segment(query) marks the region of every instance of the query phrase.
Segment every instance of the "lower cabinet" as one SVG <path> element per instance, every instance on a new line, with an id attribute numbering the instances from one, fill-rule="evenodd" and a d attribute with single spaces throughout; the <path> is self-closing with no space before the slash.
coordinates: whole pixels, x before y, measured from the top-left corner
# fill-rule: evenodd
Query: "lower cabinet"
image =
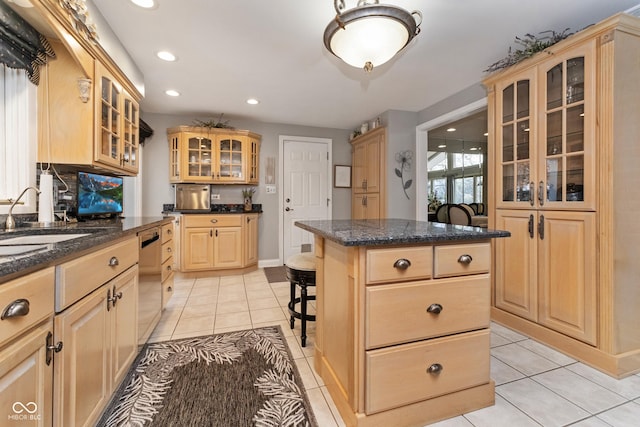
<path id="1" fill-rule="evenodd" d="M 182 215 L 181 247 L 182 251 L 180 271 L 186 271 L 216 270 L 241 268 L 257 264 L 257 214 L 219 215 L 196 215 Z M 242 222 L 248 220 L 248 225 Z"/>
<path id="2" fill-rule="evenodd" d="M 496 240 L 495 307 L 532 321 L 556 331 L 593 345 L 597 343 L 597 316 L 595 244 L 595 214 L 591 212 L 505 210 L 497 209 L 496 214 L 496 228 L 511 232 L 511 238 Z"/>
<path id="3" fill-rule="evenodd" d="M 89 426 L 95 423 L 108 402 L 113 391 L 119 384 L 137 353 L 137 328 L 131 326 L 137 324 L 137 288 L 138 268 L 134 265 L 124 273 L 108 282 L 74 305 L 55 317 L 56 340 L 63 343 L 63 350 L 56 357 L 54 380 L 54 417 L 56 426 Z"/>

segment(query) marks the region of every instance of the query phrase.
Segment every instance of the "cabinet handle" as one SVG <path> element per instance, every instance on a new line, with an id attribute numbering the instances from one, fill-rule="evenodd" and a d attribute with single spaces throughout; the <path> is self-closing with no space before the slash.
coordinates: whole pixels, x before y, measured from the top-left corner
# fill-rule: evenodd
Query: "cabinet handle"
<path id="1" fill-rule="evenodd" d="M 17 299 L 6 306 L 1 315 L 0 320 L 4 320 L 9 318 L 25 316 L 29 313 L 30 307 L 30 302 L 26 299 Z"/>
<path id="2" fill-rule="evenodd" d="M 427 373 L 434 375 L 438 375 L 443 371 L 443 367 L 442 365 L 438 363 L 434 363 L 427 368 Z"/>
<path id="3" fill-rule="evenodd" d="M 172 269 L 172 267 L 173 266 L 169 265 L 166 267 L 167 271 L 171 271 Z"/>
<path id="4" fill-rule="evenodd" d="M 174 232 L 170 229 L 168 229 L 167 232 L 167 234 L 172 235 L 172 232 Z"/>
<path id="5" fill-rule="evenodd" d="M 540 240 L 543 240 L 544 238 L 544 215 L 542 215 L 541 214 L 540 219 L 538 226 L 538 232 Z"/>
<path id="6" fill-rule="evenodd" d="M 468 265 L 472 262 L 472 258 L 471 255 L 466 254 L 459 256 L 458 261 L 459 263 Z"/>
<path id="7" fill-rule="evenodd" d="M 218 231 L 216 228 L 215 232 L 215 236 L 218 237 Z"/>
<path id="8" fill-rule="evenodd" d="M 411 262 L 407 259 L 402 258 L 397 260 L 394 262 L 393 267 L 400 270 L 404 270 L 408 269 L 411 265 Z"/>
<path id="9" fill-rule="evenodd" d="M 434 303 L 429 306 L 426 311 L 433 314 L 439 314 L 443 309 L 442 305 L 438 304 L 439 303 Z"/>
<path id="10" fill-rule="evenodd" d="M 210 222 L 214 224 L 218 222 L 218 220 L 216 219 L 211 219 Z"/>
<path id="11" fill-rule="evenodd" d="M 533 206 L 534 206 L 535 200 L 535 184 L 532 180 L 530 183 L 530 192 L 531 190 L 530 199 L 530 205 Z"/>
<path id="12" fill-rule="evenodd" d="M 61 351 L 63 347 L 63 343 L 61 341 L 53 345 L 53 334 L 50 332 L 48 332 L 45 343 L 46 351 L 46 364 L 50 366 L 53 356 L 53 352 L 57 353 Z"/>
<path id="13" fill-rule="evenodd" d="M 538 198 L 540 206 L 543 206 L 544 204 L 545 193 L 544 190 L 544 182 L 542 181 L 539 182 L 538 194 Z"/>
<path id="14" fill-rule="evenodd" d="M 172 248 L 170 247 L 168 247 L 167 250 L 167 252 L 171 253 L 172 252 Z"/>
<path id="15" fill-rule="evenodd" d="M 528 229 L 530 237 L 531 238 L 533 239 L 534 235 L 534 216 L 531 214 L 529 218 L 528 225 Z"/>
<path id="16" fill-rule="evenodd" d="M 168 288 L 167 286 L 167 291 L 170 292 L 172 292 L 172 288 L 170 285 Z"/>
<path id="17" fill-rule="evenodd" d="M 119 259 L 118 261 L 117 257 L 113 256 L 114 257 L 111 257 L 108 264 L 110 267 L 114 267 L 119 265 Z"/>

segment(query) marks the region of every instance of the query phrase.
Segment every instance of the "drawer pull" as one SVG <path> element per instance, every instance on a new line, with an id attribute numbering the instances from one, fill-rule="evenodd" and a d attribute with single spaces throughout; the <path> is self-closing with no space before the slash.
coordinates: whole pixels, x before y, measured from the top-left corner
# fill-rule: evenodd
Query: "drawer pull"
<path id="1" fill-rule="evenodd" d="M 167 247 L 167 252 L 171 253 L 172 252 L 172 248 L 170 246 L 168 249 Z"/>
<path id="2" fill-rule="evenodd" d="M 167 291 L 170 292 L 172 292 L 172 288 L 170 285 L 168 288 L 167 286 Z"/>
<path id="3" fill-rule="evenodd" d="M 119 265 L 119 259 L 118 261 L 117 257 L 113 256 L 114 257 L 111 257 L 108 264 L 110 267 L 114 267 Z"/>
<path id="4" fill-rule="evenodd" d="M 472 258 L 471 255 L 466 254 L 459 256 L 458 261 L 459 263 L 468 265 L 469 264 L 472 262 Z"/>
<path id="5" fill-rule="evenodd" d="M 404 270 L 409 269 L 407 268 L 411 266 L 411 262 L 407 259 L 403 258 L 396 260 L 394 264 L 393 263 L 394 268 L 396 268 L 400 270 Z"/>
<path id="6" fill-rule="evenodd" d="M 442 372 L 443 368 L 443 367 L 441 364 L 437 363 L 430 365 L 429 368 L 427 370 L 428 373 L 434 375 L 438 375 Z"/>
<path id="7" fill-rule="evenodd" d="M 25 316 L 29 313 L 30 305 L 29 301 L 26 299 L 17 299 L 5 307 L 0 317 L 1 321 L 9 318 Z"/>
<path id="8" fill-rule="evenodd" d="M 166 268 L 167 271 L 171 271 L 172 270 L 172 266 L 170 265 L 169 264 Z"/>
<path id="9" fill-rule="evenodd" d="M 211 219 L 210 222 L 214 224 L 218 222 L 218 219 Z"/>
<path id="10" fill-rule="evenodd" d="M 426 311 L 433 314 L 439 314 L 443 309 L 442 305 L 435 303 L 429 306 Z"/>

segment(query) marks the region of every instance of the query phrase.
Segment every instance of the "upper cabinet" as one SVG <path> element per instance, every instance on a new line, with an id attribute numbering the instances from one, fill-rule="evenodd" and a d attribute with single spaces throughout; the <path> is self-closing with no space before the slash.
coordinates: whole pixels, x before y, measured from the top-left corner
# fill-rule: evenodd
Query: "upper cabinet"
<path id="1" fill-rule="evenodd" d="M 245 130 L 237 130 L 182 126 L 168 129 L 170 182 L 175 183 L 194 182 L 224 184 L 259 184 L 259 157 L 261 136 Z"/>
<path id="2" fill-rule="evenodd" d="M 78 31 L 67 11 L 57 2 L 40 0 L 32 2 L 34 6 L 28 19 L 37 26 L 47 28 L 47 36 L 56 54 L 56 58 L 49 61 L 46 67 L 42 67 L 40 84 L 38 88 L 38 127 L 39 131 L 37 160 L 41 162 L 61 164 L 99 170 L 118 175 L 137 175 L 139 167 L 139 110 L 140 92 L 98 44 L 90 40 Z"/>
<path id="3" fill-rule="evenodd" d="M 353 176 L 352 197 L 352 219 L 376 219 L 386 217 L 386 193 L 385 189 L 386 147 L 386 128 L 379 127 L 351 140 L 352 148 L 352 172 Z"/>

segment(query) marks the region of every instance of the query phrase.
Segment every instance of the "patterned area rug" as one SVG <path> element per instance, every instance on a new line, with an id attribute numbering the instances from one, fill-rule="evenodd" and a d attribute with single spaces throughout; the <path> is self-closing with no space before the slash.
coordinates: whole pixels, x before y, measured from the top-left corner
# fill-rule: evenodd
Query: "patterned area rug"
<path id="1" fill-rule="evenodd" d="M 288 280 L 286 277 L 285 266 L 279 266 L 277 267 L 265 267 L 264 270 L 265 275 L 269 283 L 282 282 L 287 282 Z"/>
<path id="2" fill-rule="evenodd" d="M 300 378 L 279 325 L 209 336 L 149 344 L 144 347 L 98 424 L 100 426 L 266 426 L 317 426 Z"/>

